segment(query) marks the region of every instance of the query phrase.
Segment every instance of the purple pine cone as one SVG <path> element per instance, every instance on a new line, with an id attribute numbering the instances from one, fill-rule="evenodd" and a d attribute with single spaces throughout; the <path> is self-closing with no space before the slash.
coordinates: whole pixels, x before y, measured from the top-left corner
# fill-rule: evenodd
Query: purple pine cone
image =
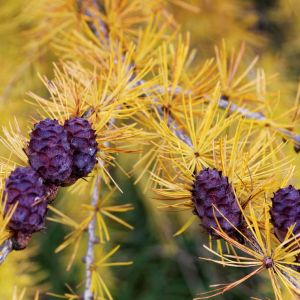
<path id="1" fill-rule="evenodd" d="M 10 174 L 6 181 L 4 193 L 5 207 L 5 213 L 17 203 L 17 207 L 8 225 L 9 229 L 14 232 L 20 232 L 31 235 L 33 233 L 42 230 L 44 227 L 45 216 L 47 211 L 47 188 L 43 183 L 42 178 L 30 167 L 18 167 Z"/>
<path id="2" fill-rule="evenodd" d="M 270 209 L 271 221 L 272 225 L 273 223 L 275 233 L 278 239 L 282 242 L 287 234 L 288 230 L 291 225 L 296 224 L 292 233 L 296 234 L 300 233 L 300 191 L 296 189 L 290 184 L 287 188 L 282 188 L 275 192 L 272 201 L 272 208 Z"/>
<path id="3" fill-rule="evenodd" d="M 98 143 L 97 145 L 95 130 L 93 130 L 91 125 L 88 120 L 80 117 L 76 117 L 70 119 L 65 122 L 64 127 L 66 131 L 68 136 L 68 140 L 70 144 L 73 158 L 72 173 L 72 177 L 76 179 L 84 177 L 88 175 L 93 169 L 97 161 L 96 156 L 98 148 Z"/>
<path id="4" fill-rule="evenodd" d="M 30 140 L 27 153 L 28 151 L 29 162 L 33 169 L 37 171 L 41 177 L 45 180 L 45 182 L 50 184 L 61 185 L 64 181 L 70 177 L 72 170 L 72 159 L 70 145 L 67 138 L 67 134 L 63 127 L 55 120 L 46 119 L 36 124 L 35 125 L 33 130 L 30 135 Z"/>
<path id="5" fill-rule="evenodd" d="M 195 209 L 195 213 L 201 218 L 203 227 L 213 236 L 218 237 L 218 235 L 213 229 L 219 229 L 220 226 L 224 232 L 231 236 L 236 235 L 236 228 L 240 228 L 242 226 L 243 220 L 241 211 L 236 199 L 231 185 L 228 181 L 227 177 L 222 176 L 222 172 L 215 169 L 206 168 L 197 174 L 194 181 L 192 191 L 192 198 Z M 219 226 L 216 221 L 217 218 Z M 218 209 L 214 209 L 215 206 Z"/>

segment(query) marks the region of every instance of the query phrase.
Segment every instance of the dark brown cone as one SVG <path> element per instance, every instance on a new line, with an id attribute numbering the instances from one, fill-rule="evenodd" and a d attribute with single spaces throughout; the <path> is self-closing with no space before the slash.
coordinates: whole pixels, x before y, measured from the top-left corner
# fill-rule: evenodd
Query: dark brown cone
<path id="1" fill-rule="evenodd" d="M 270 210 L 271 220 L 272 225 L 273 223 L 275 233 L 278 239 L 283 242 L 290 226 L 296 224 L 293 231 L 294 234 L 300 234 L 300 191 L 296 189 L 290 184 L 288 187 L 280 189 L 274 193 L 272 200 L 272 206 Z"/>
<path id="2" fill-rule="evenodd" d="M 68 180 L 72 183 L 75 180 L 86 176 L 92 171 L 97 161 L 96 156 L 98 148 L 98 143 L 97 145 L 95 130 L 93 130 L 91 125 L 88 120 L 80 117 L 76 117 L 70 119 L 65 122 L 64 127 L 68 135 L 68 140 L 71 146 L 72 156 L 73 159 L 71 179 Z"/>
<path id="3" fill-rule="evenodd" d="M 55 120 L 46 119 L 36 124 L 30 135 L 30 142 L 27 151 L 29 162 L 33 169 L 37 171 L 47 184 L 61 185 L 64 181 L 70 177 L 72 170 L 72 158 L 70 149 L 70 145 L 67 138 L 67 134 L 62 126 Z"/>
<path id="4" fill-rule="evenodd" d="M 16 231 L 11 239 L 12 241 L 12 248 L 15 250 L 22 250 L 26 248 L 29 243 L 30 240 L 32 236 L 32 234 L 28 233 L 23 233 L 25 232 L 18 231 L 17 233 Z"/>
<path id="5" fill-rule="evenodd" d="M 45 216 L 47 211 L 47 188 L 44 184 L 42 178 L 30 167 L 20 167 L 12 171 L 6 181 L 4 193 L 5 209 L 5 214 L 17 204 L 17 206 L 8 225 L 8 229 L 14 233 L 14 245 L 20 244 L 21 246 L 15 248 L 23 248 L 26 244 L 32 233 L 42 230 L 44 227 Z"/>
<path id="6" fill-rule="evenodd" d="M 220 226 L 224 232 L 231 236 L 236 235 L 236 230 L 242 226 L 242 220 L 243 220 L 241 211 L 234 194 L 231 184 L 229 184 L 227 177 L 222 176 L 222 172 L 215 169 L 208 168 L 199 172 L 196 176 L 193 184 L 192 193 L 192 198 L 195 209 L 195 213 L 201 218 L 203 227 L 213 236 L 218 237 L 218 235 L 214 229 L 219 229 Z M 219 226 L 216 221 L 217 218 Z"/>
<path id="7" fill-rule="evenodd" d="M 48 196 L 46 196 L 48 204 L 51 204 L 55 199 L 57 195 L 59 188 L 58 186 L 51 184 L 47 185 L 46 186 L 46 195 Z"/>
<path id="8" fill-rule="evenodd" d="M 300 151 L 300 137 L 298 136 L 295 137 L 294 149 L 296 153 L 299 153 Z"/>

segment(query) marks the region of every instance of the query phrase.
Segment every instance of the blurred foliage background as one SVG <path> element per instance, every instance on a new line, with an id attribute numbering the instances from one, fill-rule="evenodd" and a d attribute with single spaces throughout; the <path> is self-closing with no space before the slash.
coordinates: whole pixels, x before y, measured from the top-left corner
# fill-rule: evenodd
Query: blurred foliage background
<path id="1" fill-rule="evenodd" d="M 182 222 L 174 214 L 158 210 L 157 205 L 149 193 L 142 192 L 143 182 L 134 185 L 134 177 L 130 178 L 117 169 L 111 171 L 125 193 L 115 193 L 114 203 L 132 203 L 135 209 L 127 214 L 124 219 L 135 227 L 133 231 L 127 231 L 112 223 L 113 241 L 110 246 L 121 244 L 121 250 L 116 255 L 116 260 L 134 260 L 132 267 L 103 270 L 103 275 L 111 289 L 115 299 L 125 300 L 140 299 L 144 300 L 161 299 L 179 300 L 190 299 L 197 293 L 205 290 L 213 282 L 228 282 L 240 277 L 241 270 L 227 270 L 198 260 L 198 256 L 203 256 L 203 245 L 207 238 L 198 224 L 179 237 L 172 237 Z M 238 47 L 242 42 L 246 42 L 249 57 L 260 55 L 260 64 L 270 74 L 279 72 L 280 76 L 273 84 L 280 87 L 283 99 L 293 101 L 300 73 L 300 0 L 194 0 L 185 2 L 195 5 L 198 9 L 182 9 L 175 5 L 170 7 L 183 32 L 190 31 L 192 48 L 196 49 L 200 58 L 206 59 L 214 54 L 214 45 L 220 45 L 223 39 L 232 47 Z M 47 36 L 34 37 L 34 31 L 41 16 L 32 13 L 30 5 L 25 5 L 23 0 L 0 1 L 0 123 L 5 126 L 15 118 L 22 124 L 27 124 L 29 114 L 34 117 L 33 109 L 26 101 L 26 92 L 30 90 L 42 95 L 46 93 L 39 78 L 38 74 L 51 76 L 52 61 L 60 60 L 47 42 Z M 48 221 L 47 232 L 36 235 L 29 249 L 11 255 L 0 269 L 0 299 L 11 299 L 14 287 L 27 288 L 29 292 L 28 296 L 30 300 L 37 287 L 41 290 L 62 294 L 69 290 L 64 283 L 74 288 L 81 282 L 84 269 L 83 259 L 78 259 L 70 271 L 66 272 L 67 260 L 70 254 L 68 251 L 58 254 L 53 253 L 67 232 L 63 226 Z M 255 278 L 242 286 L 217 299 L 246 299 L 251 296 L 259 298 L 271 292 L 265 282 Z M 56 206 L 71 215 L 76 213 L 76 206 L 83 201 L 89 201 L 85 195 L 74 195 L 67 190 L 59 194 Z M 134 158 L 126 159 L 120 155 L 118 159 L 130 169 L 134 162 Z M 44 39 L 42 46 L 37 47 L 31 41 L 35 38 Z M 1 146 L 1 156 L 9 155 L 5 149 Z M 85 249 L 81 248 L 79 258 L 83 258 Z M 45 295 L 41 299 L 53 299 L 53 296 Z M 48 9 L 41 5 L 40 9 Z M 69 4 L 73 1 L 64 1 Z"/>

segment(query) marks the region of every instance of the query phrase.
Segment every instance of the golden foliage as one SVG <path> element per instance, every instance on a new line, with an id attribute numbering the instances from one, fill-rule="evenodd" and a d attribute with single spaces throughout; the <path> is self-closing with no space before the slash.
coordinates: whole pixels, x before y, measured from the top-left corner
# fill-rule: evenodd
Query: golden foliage
<path id="1" fill-rule="evenodd" d="M 254 31 L 258 17 L 249 5 L 236 0 L 224 1 L 180 1 L 107 0 L 101 1 L 50 0 L 28 1 L 13 0 L 11 6 L 0 4 L 0 17 L 6 20 L 14 15 L 10 24 L 0 24 L 0 36 L 9 41 L 11 33 L 22 37 L 23 45 L 19 45 L 22 59 L 16 62 L 15 74 L 10 70 L 18 54 L 13 53 L 4 68 L 9 76 L 0 76 L 2 100 L 8 98 L 16 83 L 46 56 L 48 61 L 40 64 L 47 70 L 52 65 L 52 72 L 42 72 L 38 92 L 32 83 L 28 101 L 15 102 L 23 108 L 29 102 L 34 110 L 26 133 L 18 117 L 3 130 L 2 142 L 9 152 L 9 158 L 2 158 L 0 174 L 1 196 L 6 178 L 15 165 L 28 165 L 26 150 L 30 128 L 37 121 L 46 117 L 56 119 L 62 124 L 70 117 L 79 116 L 89 120 L 96 132 L 99 148 L 96 167 L 86 180 L 79 181 L 71 188 L 79 205 L 68 214 L 68 203 L 61 210 L 53 206 L 48 207 L 54 215 L 47 219 L 67 227 L 69 231 L 61 245 L 56 248 L 56 252 L 72 249 L 68 253 L 67 271 L 78 259 L 81 245 L 85 245 L 85 236 L 93 221 L 96 225 L 95 233 L 100 237 L 94 248 L 96 254 L 92 263 L 87 269 L 91 274 L 90 290 L 96 299 L 113 299 L 106 278 L 111 279 L 108 268 L 116 266 L 129 266 L 133 262 L 110 262 L 110 258 L 118 251 L 120 246 L 113 247 L 107 252 L 107 243 L 113 240 L 110 224 L 115 222 L 131 231 L 134 227 L 118 215 L 133 210 L 132 204 L 110 203 L 116 190 L 122 192 L 110 169 L 118 167 L 127 175 L 117 158 L 130 154 L 138 158 L 130 172 L 141 183 L 150 175 L 146 188 L 151 184 L 161 209 L 180 211 L 187 210 L 192 211 L 194 207 L 191 197 L 191 188 L 196 174 L 205 168 L 216 168 L 229 178 L 244 216 L 249 236 L 240 231 L 244 244 L 228 236 L 220 227 L 217 233 L 225 242 L 231 253 L 224 251 L 220 240 L 215 251 L 212 246 L 205 246 L 217 259 L 203 258 L 223 266 L 256 268 L 247 275 L 230 285 L 222 285 L 198 298 L 203 299 L 223 293 L 257 274 L 267 271 L 276 299 L 283 299 L 282 287 L 286 288 L 291 297 L 299 293 L 299 273 L 294 270 L 300 264 L 293 259 L 300 254 L 298 236 L 293 236 L 291 227 L 284 242 L 280 243 L 274 234 L 268 213 L 273 192 L 293 181 L 295 168 L 293 164 L 294 156 L 288 149 L 288 142 L 299 148 L 300 138 L 298 132 L 300 88 L 292 105 L 281 99 L 280 93 L 274 86 L 275 75 L 269 76 L 258 64 L 258 57 L 250 58 L 244 42 L 239 46 L 241 37 L 256 49 L 264 47 L 265 38 Z M 200 21 L 194 36 L 189 33 L 183 34 L 179 27 L 183 8 Z M 5 202 L 0 204 L 0 243 L 9 237 L 6 227 L 13 212 L 4 213 Z M 70 290 L 63 295 L 49 294 L 62 299 L 80 299 L 79 291 Z M 197 218 L 192 215 L 174 235 L 183 234 Z M 19 294 L 15 288 L 13 299 L 25 300 L 25 288 Z M 203 60 L 203 54 L 209 54 L 215 41 L 215 56 Z M 199 43 L 200 57 L 193 48 L 193 38 Z M 23 288 L 29 279 L 25 276 L 18 285 Z M 2 61 L 7 48 L 1 46 L 0 53 Z M 96 194 L 91 204 L 86 202 L 87 198 L 93 198 L 93 190 Z M 288 13 L 287 4 L 282 3 L 284 13 Z M 98 191 L 99 185 L 106 194 Z M 25 28 L 20 35 L 19 28 Z M 154 207 L 148 205 L 149 212 Z"/>

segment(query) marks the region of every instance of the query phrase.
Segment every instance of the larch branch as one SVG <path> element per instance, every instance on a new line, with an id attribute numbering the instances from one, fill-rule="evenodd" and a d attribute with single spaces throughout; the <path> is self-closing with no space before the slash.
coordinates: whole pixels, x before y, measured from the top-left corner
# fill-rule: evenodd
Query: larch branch
<path id="1" fill-rule="evenodd" d="M 0 265 L 2 264 L 8 255 L 8 254 L 12 252 L 13 248 L 12 247 L 12 243 L 11 239 L 8 239 L 4 241 L 0 247 Z"/>
<path id="2" fill-rule="evenodd" d="M 94 213 L 94 215 L 88 226 L 88 241 L 87 250 L 85 258 L 86 270 L 85 288 L 84 295 L 84 300 L 93 300 L 93 294 L 91 290 L 92 276 L 94 260 L 94 246 L 97 241 L 95 234 L 96 219 L 95 214 L 98 203 L 99 195 L 99 188 L 101 180 L 101 177 L 98 175 L 95 180 L 95 183 L 92 195 L 91 204 L 91 205 L 94 209 L 93 215 Z"/>

